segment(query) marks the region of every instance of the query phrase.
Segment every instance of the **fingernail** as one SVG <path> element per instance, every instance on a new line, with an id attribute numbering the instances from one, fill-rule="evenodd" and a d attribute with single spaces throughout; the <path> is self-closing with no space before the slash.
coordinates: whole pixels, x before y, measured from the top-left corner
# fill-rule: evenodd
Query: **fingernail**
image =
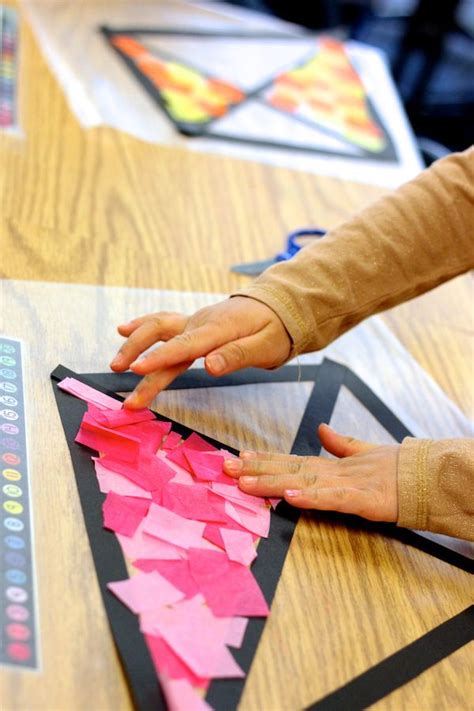
<path id="1" fill-rule="evenodd" d="M 243 459 L 254 458 L 256 455 L 256 453 L 252 451 L 243 451 L 240 453 L 240 457 Z"/>
<path id="2" fill-rule="evenodd" d="M 228 471 L 236 472 L 240 471 L 243 467 L 243 462 L 238 459 L 229 459 L 231 460 L 226 460 L 224 464 L 224 468 Z"/>
<path id="3" fill-rule="evenodd" d="M 129 369 L 133 369 L 139 366 L 140 366 L 142 361 L 138 360 L 136 360 L 132 362 L 129 367 L 131 368 Z"/>
<path id="4" fill-rule="evenodd" d="M 126 406 L 136 406 L 137 402 L 137 399 L 135 394 L 132 394 L 125 399 L 124 404 Z"/>
<path id="5" fill-rule="evenodd" d="M 113 359 L 110 364 L 111 366 L 118 365 L 119 365 L 122 360 L 122 356 L 119 354 L 118 353 Z"/>
<path id="6" fill-rule="evenodd" d="M 284 493 L 287 497 L 297 497 L 301 495 L 302 493 L 302 491 L 301 490 L 289 489 L 287 490 L 285 490 Z"/>
<path id="7" fill-rule="evenodd" d="M 206 359 L 208 367 L 213 372 L 217 374 L 225 370 L 226 366 L 226 362 L 223 356 L 219 354 L 214 354 L 216 355 L 211 355 Z"/>
<path id="8" fill-rule="evenodd" d="M 244 484 L 249 485 L 256 483 L 258 478 L 254 476 L 242 476 L 239 481 Z"/>

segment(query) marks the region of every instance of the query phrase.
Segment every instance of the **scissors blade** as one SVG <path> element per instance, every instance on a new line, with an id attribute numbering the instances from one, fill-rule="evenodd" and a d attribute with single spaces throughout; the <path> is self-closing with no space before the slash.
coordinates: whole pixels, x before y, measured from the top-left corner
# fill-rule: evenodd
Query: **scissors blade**
<path id="1" fill-rule="evenodd" d="M 239 264 L 231 266 L 231 271 L 249 276 L 256 276 L 260 274 L 264 271 L 271 266 L 276 263 L 275 257 L 270 259 L 253 262 Z"/>

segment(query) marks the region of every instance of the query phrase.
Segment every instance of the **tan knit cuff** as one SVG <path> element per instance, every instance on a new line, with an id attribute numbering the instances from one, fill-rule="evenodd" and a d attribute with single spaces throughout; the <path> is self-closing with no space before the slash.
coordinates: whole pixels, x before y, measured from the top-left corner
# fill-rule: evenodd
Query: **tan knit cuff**
<path id="1" fill-rule="evenodd" d="M 292 341 L 292 347 L 289 358 L 293 358 L 300 353 L 303 352 L 308 340 L 308 336 L 305 332 L 305 325 L 300 316 L 294 308 L 292 304 L 281 291 L 271 285 L 259 286 L 256 284 L 248 287 L 238 292 L 234 292 L 231 296 L 240 296 L 252 298 L 264 304 L 273 310 L 280 319 L 285 327 Z"/>
<path id="2" fill-rule="evenodd" d="M 424 440 L 407 437 L 403 441 L 399 451 L 397 477 L 399 511 L 397 525 L 408 528 L 423 530 L 427 528 L 428 518 L 428 453 L 432 440 Z"/>

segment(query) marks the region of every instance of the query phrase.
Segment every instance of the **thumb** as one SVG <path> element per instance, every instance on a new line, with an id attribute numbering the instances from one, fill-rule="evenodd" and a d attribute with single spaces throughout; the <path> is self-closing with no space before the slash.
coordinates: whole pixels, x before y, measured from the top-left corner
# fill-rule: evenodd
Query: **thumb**
<path id="1" fill-rule="evenodd" d="M 233 372 L 240 369 L 251 367 L 271 368 L 280 365 L 286 358 L 286 352 L 279 353 L 278 344 L 270 344 L 269 339 L 262 332 L 232 341 L 208 354 L 205 360 L 205 366 L 210 375 L 218 376 Z"/>
<path id="2" fill-rule="evenodd" d="M 340 458 L 344 458 L 373 449 L 375 445 L 347 436 L 342 435 L 336 432 L 326 424 L 321 424 L 318 429 L 318 433 L 322 446 L 330 453 Z"/>

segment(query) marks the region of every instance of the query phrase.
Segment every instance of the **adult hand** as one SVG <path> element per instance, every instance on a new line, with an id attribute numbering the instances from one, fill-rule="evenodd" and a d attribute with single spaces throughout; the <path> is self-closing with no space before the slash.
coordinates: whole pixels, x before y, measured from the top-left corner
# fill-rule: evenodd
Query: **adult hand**
<path id="1" fill-rule="evenodd" d="M 273 310 L 255 299 L 237 296 L 198 311 L 190 317 L 176 313 L 161 312 L 144 316 L 118 327 L 118 332 L 127 339 L 109 366 L 118 373 L 129 368 L 136 373 L 144 376 L 135 390 L 125 401 L 125 406 L 133 409 L 148 406 L 153 398 L 199 357 L 205 357 L 205 368 L 210 375 L 219 376 L 247 367 L 273 368 L 282 364 L 288 358 L 291 348 L 291 340 L 282 322 Z M 166 342 L 140 360 L 136 359 L 158 340 Z"/>
<path id="2" fill-rule="evenodd" d="M 239 459 L 229 459 L 224 463 L 226 474 L 239 478 L 239 486 L 245 493 L 269 497 L 282 497 L 291 504 L 302 509 L 312 509 L 329 510 L 358 515 L 371 520 L 396 522 L 398 517 L 397 474 L 398 445 L 378 446 L 340 435 L 326 425 L 321 425 L 318 431 L 321 443 L 326 450 L 339 458 L 335 460 L 320 457 L 242 452 Z"/>

